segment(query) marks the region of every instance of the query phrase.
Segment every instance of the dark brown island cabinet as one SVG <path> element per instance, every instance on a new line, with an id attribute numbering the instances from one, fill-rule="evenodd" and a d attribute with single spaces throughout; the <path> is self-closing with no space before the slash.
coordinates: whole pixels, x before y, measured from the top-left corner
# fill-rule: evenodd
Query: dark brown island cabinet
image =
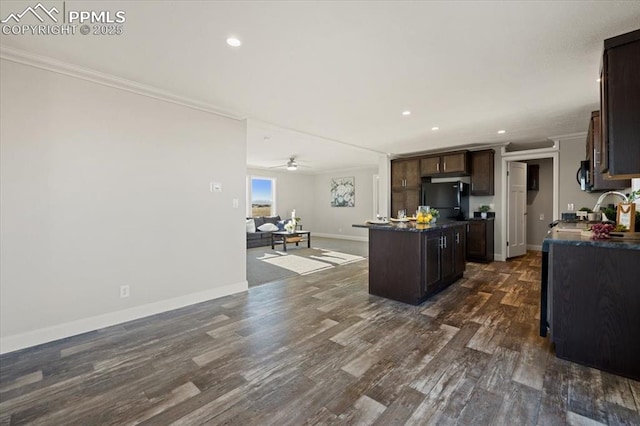
<path id="1" fill-rule="evenodd" d="M 606 177 L 618 179 L 640 178 L 640 29 L 611 38 L 604 41 L 604 50 L 601 69 L 601 121 L 602 131 L 601 172 L 606 172 Z"/>
<path id="2" fill-rule="evenodd" d="M 375 295 L 414 305 L 420 304 L 430 296 L 456 281 L 463 276 L 465 268 L 466 236 L 466 222 L 451 222 L 432 225 L 418 225 L 413 222 L 385 225 L 352 225 L 369 229 L 369 293 Z"/>
<path id="3" fill-rule="evenodd" d="M 640 262 L 640 241 L 608 240 L 594 241 L 576 234 L 560 233 L 552 229 L 543 243 L 541 297 L 540 334 L 545 337 L 549 331 L 557 357 L 640 381 L 640 288 L 637 269 Z"/>

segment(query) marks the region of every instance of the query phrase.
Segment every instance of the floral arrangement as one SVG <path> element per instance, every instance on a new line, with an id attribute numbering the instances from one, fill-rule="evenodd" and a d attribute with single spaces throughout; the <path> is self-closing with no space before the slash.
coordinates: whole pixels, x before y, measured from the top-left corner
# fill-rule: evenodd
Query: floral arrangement
<path id="1" fill-rule="evenodd" d="M 284 226 L 285 230 L 290 233 L 292 233 L 295 229 L 296 223 L 295 225 L 295 220 L 289 220 Z"/>

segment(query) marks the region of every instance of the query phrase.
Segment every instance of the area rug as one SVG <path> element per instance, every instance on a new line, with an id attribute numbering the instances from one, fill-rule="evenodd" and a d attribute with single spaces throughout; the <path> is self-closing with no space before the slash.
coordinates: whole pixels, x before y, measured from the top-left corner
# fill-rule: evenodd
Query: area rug
<path id="1" fill-rule="evenodd" d="M 248 253 L 248 269 L 247 278 L 250 286 L 274 281 L 296 275 L 305 275 L 334 268 L 343 265 L 364 260 L 367 257 L 346 253 L 332 249 L 312 248 L 296 248 L 286 252 L 277 250 L 265 249 L 261 250 L 253 249 Z"/>
<path id="2" fill-rule="evenodd" d="M 320 261 L 293 254 L 288 254 L 283 252 L 279 252 L 276 254 L 267 254 L 263 257 L 258 259 L 275 266 L 289 270 L 297 273 L 303 275 L 333 267 L 333 265 Z"/>

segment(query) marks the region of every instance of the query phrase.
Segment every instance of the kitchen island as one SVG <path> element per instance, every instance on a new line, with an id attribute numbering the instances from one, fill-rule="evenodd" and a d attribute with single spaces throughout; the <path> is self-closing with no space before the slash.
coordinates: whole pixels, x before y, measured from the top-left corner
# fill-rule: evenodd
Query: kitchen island
<path id="1" fill-rule="evenodd" d="M 563 232 L 553 228 L 544 240 L 542 269 L 540 334 L 545 337 L 549 331 L 558 357 L 638 380 L 640 376 L 640 295 L 640 279 L 638 272 L 640 261 L 640 241 L 594 240 L 576 233 Z"/>
<path id="2" fill-rule="evenodd" d="M 462 277 L 465 269 L 466 237 L 467 222 L 455 221 L 444 221 L 436 224 L 424 225 L 413 222 L 405 222 L 386 224 L 356 224 L 352 226 L 369 229 L 369 293 L 375 295 L 414 305 L 418 305 L 429 297 Z"/>

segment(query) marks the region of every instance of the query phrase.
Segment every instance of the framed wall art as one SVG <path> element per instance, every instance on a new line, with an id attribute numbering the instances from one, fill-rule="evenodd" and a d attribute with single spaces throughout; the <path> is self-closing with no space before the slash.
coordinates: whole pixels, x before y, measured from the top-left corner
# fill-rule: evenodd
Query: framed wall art
<path id="1" fill-rule="evenodd" d="M 619 203 L 617 211 L 617 224 L 625 226 L 629 232 L 634 232 L 635 224 L 635 203 Z"/>
<path id="2" fill-rule="evenodd" d="M 331 207 L 355 207 L 355 177 L 341 177 L 339 178 L 332 178 L 330 187 L 331 195 Z"/>

